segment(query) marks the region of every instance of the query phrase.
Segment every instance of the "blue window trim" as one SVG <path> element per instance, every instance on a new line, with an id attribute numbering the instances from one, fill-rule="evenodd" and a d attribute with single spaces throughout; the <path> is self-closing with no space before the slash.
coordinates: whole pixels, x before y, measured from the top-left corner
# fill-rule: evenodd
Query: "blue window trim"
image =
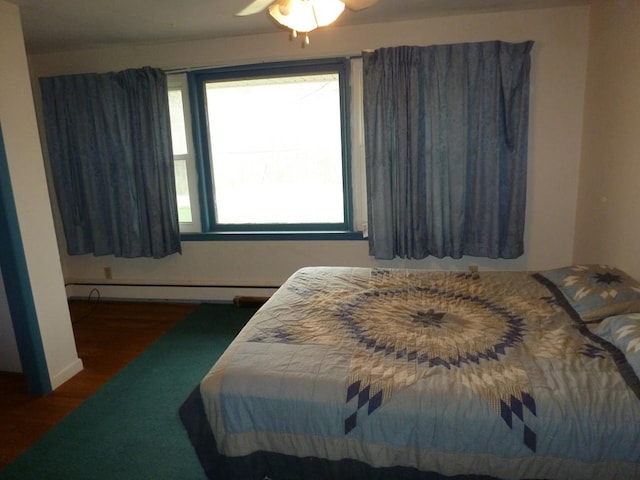
<path id="1" fill-rule="evenodd" d="M 193 233 L 185 233 L 181 234 L 181 241 L 271 241 L 275 240 L 292 241 L 334 240 L 364 240 L 363 232 L 351 231 L 268 231 L 259 232 L 255 231 L 253 232 L 215 232 Z"/>
<path id="2" fill-rule="evenodd" d="M 268 63 L 227 67 L 193 71 L 187 73 L 192 120 L 194 147 L 197 168 L 201 218 L 201 233 L 182 233 L 181 239 L 187 241 L 252 240 L 351 240 L 363 238 L 362 232 L 353 231 L 353 207 L 351 179 L 350 104 L 351 103 L 349 58 L 341 57 L 313 60 Z M 206 132 L 207 118 L 204 91 L 204 83 L 211 80 L 254 78 L 278 75 L 289 75 L 309 73 L 327 73 L 339 72 L 339 77 L 342 142 L 344 211 L 344 222 L 336 224 L 306 224 L 292 225 L 276 224 L 254 225 L 227 225 L 215 223 L 215 202 L 208 142 Z"/>

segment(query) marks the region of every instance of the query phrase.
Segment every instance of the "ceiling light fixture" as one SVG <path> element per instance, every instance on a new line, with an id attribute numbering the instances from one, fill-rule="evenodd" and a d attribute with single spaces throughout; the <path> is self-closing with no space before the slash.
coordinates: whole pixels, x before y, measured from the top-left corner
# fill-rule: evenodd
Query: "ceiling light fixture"
<path id="1" fill-rule="evenodd" d="M 291 37 L 296 38 L 298 32 L 304 34 L 303 47 L 309 44 L 309 38 L 308 33 L 320 27 L 323 27 L 331 24 L 341 15 L 346 5 L 341 0 L 278 0 L 269 6 L 269 13 L 277 22 L 291 30 Z"/>

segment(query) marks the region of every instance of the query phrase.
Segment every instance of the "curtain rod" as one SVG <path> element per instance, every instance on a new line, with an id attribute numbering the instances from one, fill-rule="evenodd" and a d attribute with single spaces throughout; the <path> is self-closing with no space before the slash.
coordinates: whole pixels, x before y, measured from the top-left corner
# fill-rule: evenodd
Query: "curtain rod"
<path id="1" fill-rule="evenodd" d="M 206 70 L 218 68 L 225 68 L 237 66 L 244 66 L 256 64 L 263 64 L 272 63 L 265 61 L 251 63 L 230 65 L 226 64 L 222 65 L 207 66 L 193 67 L 183 67 L 171 69 L 162 69 L 167 74 L 174 74 L 194 72 L 202 70 Z M 337 57 L 346 58 L 350 60 L 362 58 L 362 54 L 358 54 L 356 55 L 349 55 L 339 56 Z M 278 61 L 274 61 L 273 63 L 278 63 Z M 297 60 L 289 60 L 294 62 Z M 328 56 L 323 58 L 329 58 Z M 317 60 L 323 60 L 321 58 Z"/>

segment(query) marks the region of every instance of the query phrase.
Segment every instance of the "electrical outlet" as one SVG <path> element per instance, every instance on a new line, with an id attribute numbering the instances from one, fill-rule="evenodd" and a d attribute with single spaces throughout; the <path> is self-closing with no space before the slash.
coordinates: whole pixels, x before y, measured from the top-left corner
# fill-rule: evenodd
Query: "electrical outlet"
<path id="1" fill-rule="evenodd" d="M 111 267 L 104 267 L 104 275 L 105 279 L 112 279 L 112 271 Z"/>

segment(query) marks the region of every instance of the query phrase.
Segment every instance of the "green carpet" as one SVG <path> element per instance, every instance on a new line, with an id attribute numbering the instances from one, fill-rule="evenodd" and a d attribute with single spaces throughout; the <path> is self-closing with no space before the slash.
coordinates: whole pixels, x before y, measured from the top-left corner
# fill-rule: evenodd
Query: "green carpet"
<path id="1" fill-rule="evenodd" d="M 0 479 L 68 480 L 135 479 L 168 479 L 201 480 L 205 476 L 178 416 L 178 408 L 255 311 L 226 305 L 202 304 L 183 321 L 157 341 L 23 454 L 0 473 Z"/>

